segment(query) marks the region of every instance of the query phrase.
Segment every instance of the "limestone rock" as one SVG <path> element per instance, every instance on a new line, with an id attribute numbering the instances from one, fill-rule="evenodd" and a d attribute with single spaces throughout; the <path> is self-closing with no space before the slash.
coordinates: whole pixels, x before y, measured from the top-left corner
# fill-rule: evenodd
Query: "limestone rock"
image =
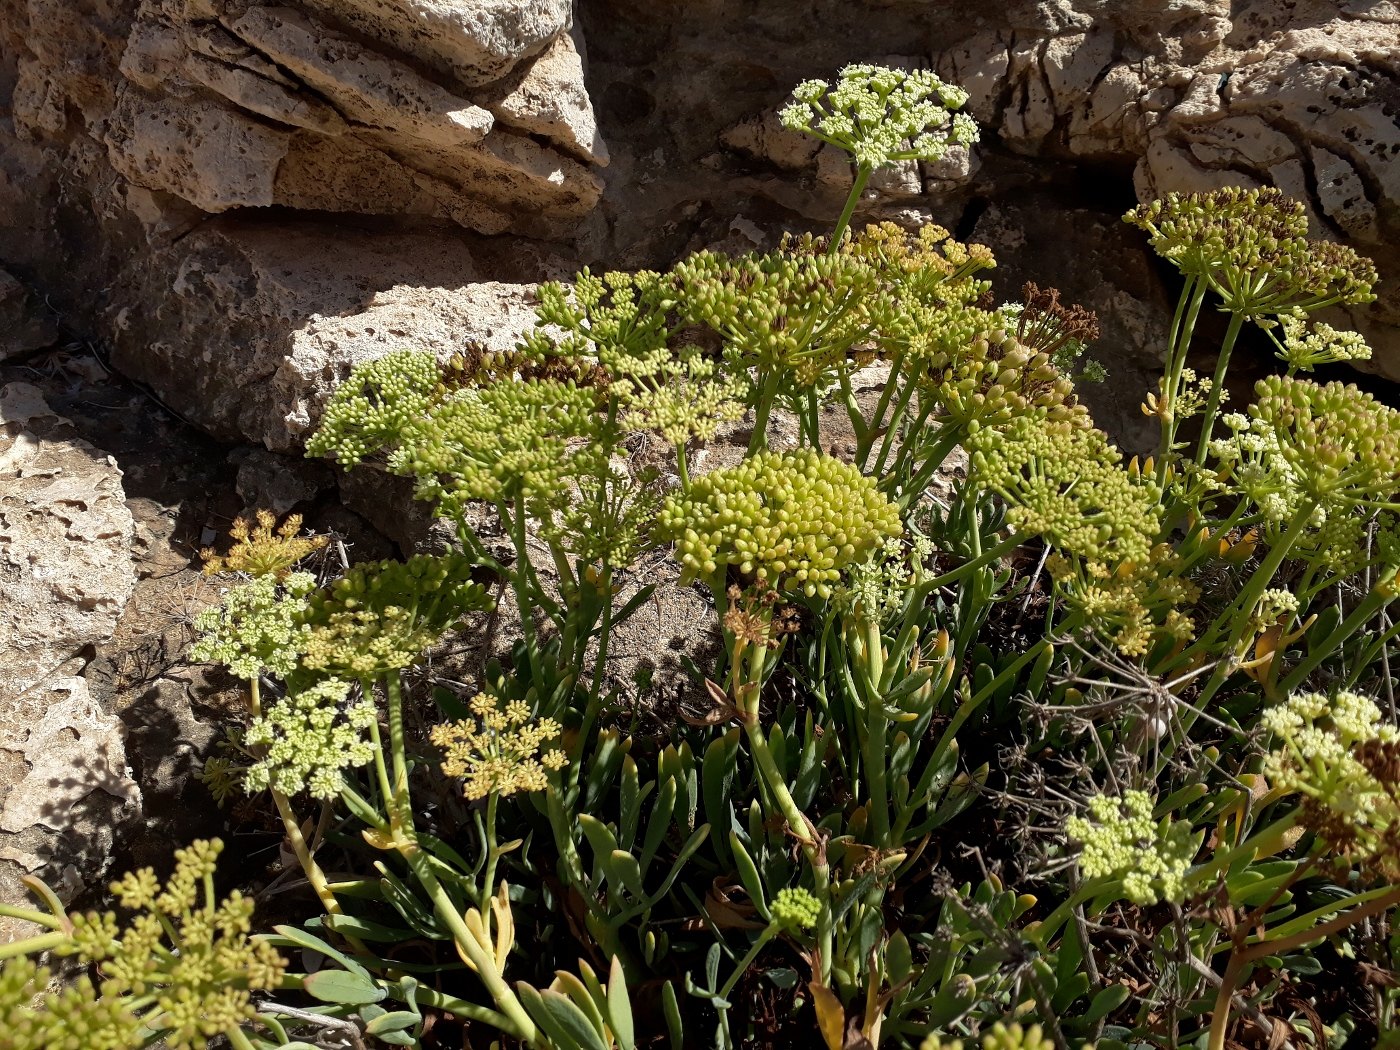
<path id="1" fill-rule="evenodd" d="M 25 695 L 0 701 L 0 900 L 32 908 L 33 904 L 19 880 L 28 873 L 44 878 L 65 902 L 70 900 L 104 873 L 118 828 L 141 814 L 141 793 L 128 770 L 122 721 L 105 713 L 90 695 L 84 678 L 66 677 L 51 681 Z M 39 932 L 18 920 L 0 918 L 0 944 Z"/>
<path id="2" fill-rule="evenodd" d="M 522 60 L 541 51 L 571 24 L 572 0 L 305 0 L 305 5 L 316 14 L 348 26 L 358 34 L 383 43 L 400 52 L 412 55 L 469 86 L 480 86 L 500 78 Z"/>
<path id="3" fill-rule="evenodd" d="M 110 636 L 135 584 L 130 551 L 133 529 L 131 514 L 125 506 L 121 472 L 108 455 L 70 434 L 65 421 L 53 413 L 34 386 L 14 382 L 0 390 L 0 582 L 6 599 L 0 605 L 0 704 L 11 703 L 51 675 L 82 648 Z"/>
<path id="4" fill-rule="evenodd" d="M 550 46 L 518 75 L 514 75 L 484 104 L 504 124 L 548 139 L 593 164 L 605 167 L 609 160 L 608 150 L 598 130 L 597 122 L 584 80 L 584 61 L 576 34 L 560 34 Z"/>
<path id="5" fill-rule="evenodd" d="M 121 53 L 111 108 L 90 129 L 105 144 L 115 170 L 137 187 L 177 196 L 207 213 L 278 205 L 307 210 L 419 216 L 444 219 L 484 233 L 518 232 L 557 237 L 587 214 L 600 195 L 603 184 L 593 169 L 607 159 L 583 82 L 581 56 L 566 33 L 560 33 L 536 61 L 528 60 L 538 47 L 502 50 L 520 64 L 509 83 L 481 93 L 501 117 L 419 68 L 426 55 L 376 49 L 301 10 L 226 0 L 199 4 L 148 0 L 133 23 Z M 54 130 L 36 112 L 30 123 Z M 453 5 L 426 5 L 442 13 Z"/>

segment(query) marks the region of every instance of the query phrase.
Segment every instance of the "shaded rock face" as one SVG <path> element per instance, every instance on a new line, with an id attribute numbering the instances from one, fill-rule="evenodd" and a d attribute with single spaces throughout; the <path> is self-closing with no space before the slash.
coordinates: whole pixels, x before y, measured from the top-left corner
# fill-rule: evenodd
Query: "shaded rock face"
<path id="1" fill-rule="evenodd" d="M 783 229 L 827 227 L 851 183 L 843 156 L 782 128 L 773 114 L 793 84 L 857 60 L 933 69 L 968 88 L 984 141 L 932 165 L 909 162 L 874 179 L 860 217 L 941 224 L 1000 249 L 997 294 L 1012 299 L 1024 278 L 1064 288 L 1102 313 L 1107 334 L 1097 351 L 1121 384 L 1104 400 L 1104 423 L 1133 442 L 1121 404 L 1134 403 L 1157 359 L 1171 282 L 1135 233 L 1110 233 L 1132 199 L 1232 183 L 1277 185 L 1308 203 L 1316 234 L 1349 240 L 1379 261 L 1382 301 L 1350 318 L 1376 346 L 1374 369 L 1400 379 L 1399 167 L 1400 5 L 1393 0 L 1146 0 L 1002 0 L 973 7 L 908 0 L 659 4 L 630 0 L 420 0 L 0 0 L 0 260 L 53 303 L 71 329 L 110 344 L 114 363 L 215 437 L 295 451 L 332 386 L 351 363 L 402 345 L 449 353 L 471 339 L 509 343 L 529 321 L 530 285 L 583 266 L 663 267 L 697 246 L 769 247 Z"/>

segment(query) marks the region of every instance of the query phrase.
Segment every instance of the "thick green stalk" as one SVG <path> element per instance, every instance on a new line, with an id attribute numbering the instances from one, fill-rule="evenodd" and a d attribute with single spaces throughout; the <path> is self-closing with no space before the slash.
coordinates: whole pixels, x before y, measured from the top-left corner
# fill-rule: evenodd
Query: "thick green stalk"
<path id="1" fill-rule="evenodd" d="M 769 372 L 764 376 L 758 392 L 757 400 L 755 404 L 755 423 L 746 455 L 752 456 L 767 449 L 767 428 L 772 406 L 777 394 L 778 377 L 776 372 Z"/>
<path id="2" fill-rule="evenodd" d="M 1208 451 L 1214 424 L 1219 408 L 1224 396 L 1224 385 L 1232 350 L 1245 318 L 1241 313 L 1233 313 L 1223 341 L 1202 421 L 1202 429 L 1197 448 L 1195 459 L 1196 465 L 1203 465 Z"/>
<path id="3" fill-rule="evenodd" d="M 1178 304 L 1178 313 L 1173 322 L 1173 341 L 1159 407 L 1161 426 L 1161 437 L 1158 451 L 1157 482 L 1165 487 L 1170 455 L 1174 447 L 1177 424 L 1176 411 L 1182 374 L 1185 367 L 1196 321 L 1208 287 L 1208 282 L 1189 276 Z M 1180 313 L 1185 306 L 1185 314 Z"/>
<path id="4" fill-rule="evenodd" d="M 0 960 L 44 952 L 68 943 L 71 936 L 66 932 L 59 931 L 39 935 L 23 940 L 0 944 Z"/>
<path id="5" fill-rule="evenodd" d="M 828 252 L 833 255 L 839 250 L 853 214 L 874 168 L 866 162 L 858 165 L 852 187 L 842 212 L 833 231 Z"/>
<path id="6" fill-rule="evenodd" d="M 494 957 L 486 951 L 471 932 L 433 871 L 430 863 L 415 840 L 399 842 L 399 851 L 433 902 L 435 915 L 447 926 L 463 958 L 472 966 L 510 1025 L 502 1030 L 532 1045 L 538 1036 L 535 1025 L 497 968 Z"/>

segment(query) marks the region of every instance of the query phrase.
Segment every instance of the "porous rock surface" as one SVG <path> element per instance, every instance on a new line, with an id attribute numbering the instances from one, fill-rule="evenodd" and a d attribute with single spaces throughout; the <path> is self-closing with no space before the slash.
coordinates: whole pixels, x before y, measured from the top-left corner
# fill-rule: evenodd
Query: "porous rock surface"
<path id="1" fill-rule="evenodd" d="M 132 517 L 124 502 L 121 472 L 107 454 L 65 431 L 65 421 L 51 410 L 35 387 L 14 382 L 0 389 L 0 589 L 0 641 L 0 705 L 11 703 L 60 669 L 78 650 L 110 635 L 135 585 L 131 561 Z"/>
<path id="2" fill-rule="evenodd" d="M 127 770 L 122 722 L 94 702 L 85 679 L 75 674 L 84 662 L 77 652 L 111 635 L 133 589 L 132 517 L 125 504 L 120 471 L 106 454 L 71 434 L 66 420 L 56 415 L 32 385 L 13 383 L 0 388 L 0 898 L 13 904 L 26 901 L 20 878 L 41 871 L 65 900 L 73 898 L 110 855 L 117 827 L 140 812 L 140 792 Z M 24 923 L 0 919 L 0 943 L 26 933 Z"/>

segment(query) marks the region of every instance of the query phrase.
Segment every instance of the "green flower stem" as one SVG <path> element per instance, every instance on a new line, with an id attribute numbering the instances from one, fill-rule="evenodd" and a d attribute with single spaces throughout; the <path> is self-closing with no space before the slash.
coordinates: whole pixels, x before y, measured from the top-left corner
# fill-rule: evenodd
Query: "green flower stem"
<path id="1" fill-rule="evenodd" d="M 1082 883 L 1077 890 L 1063 901 L 1043 920 L 1027 931 L 1043 951 L 1047 949 L 1055 934 L 1073 918 L 1076 909 L 1100 894 L 1118 885 L 1120 881 L 1110 876 L 1106 876 Z"/>
<path id="2" fill-rule="evenodd" d="M 857 463 L 863 463 L 864 455 L 868 453 L 870 443 L 874 440 L 870 436 L 872 428 L 866 421 L 858 405 L 851 383 L 851 378 L 848 369 L 841 369 L 839 376 L 839 384 L 851 427 L 857 442 Z M 882 404 L 890 389 L 888 383 L 882 395 Z"/>
<path id="3" fill-rule="evenodd" d="M 1240 946 L 1233 951 L 1220 985 L 1213 1011 L 1207 1050 L 1224 1050 L 1230 1021 L 1230 1009 L 1235 990 L 1248 967 L 1267 956 L 1286 953 L 1325 939 L 1370 917 L 1382 914 L 1400 903 L 1400 887 L 1391 887 L 1389 892 L 1319 925 L 1289 936 L 1268 937 L 1248 946 Z"/>
<path id="4" fill-rule="evenodd" d="M 233 1050 L 255 1050 L 255 1046 L 244 1032 L 241 1027 L 234 1027 L 225 1031 L 224 1034 Z"/>
<path id="5" fill-rule="evenodd" d="M 1224 385 L 1232 350 L 1245 319 L 1245 314 L 1233 312 L 1221 346 L 1217 363 L 1202 421 L 1202 428 L 1194 461 L 1198 466 L 1204 464 L 1218 411 L 1224 397 Z"/>
<path id="6" fill-rule="evenodd" d="M 504 504 L 497 504 L 498 516 L 507 525 L 516 553 L 516 563 L 509 576 L 516 598 L 520 624 L 533 678 L 536 682 L 544 680 L 533 618 L 534 606 L 529 594 L 529 562 L 526 520 L 522 498 L 517 496 L 513 511 L 508 511 Z"/>
<path id="7" fill-rule="evenodd" d="M 485 834 L 486 859 L 483 877 L 477 888 L 477 905 L 482 917 L 482 922 L 488 939 L 491 935 L 491 924 L 492 918 L 489 905 L 495 891 L 496 871 L 500 855 L 497 838 L 497 809 L 499 793 L 491 790 L 488 794 L 484 820 Z"/>
<path id="8" fill-rule="evenodd" d="M 761 688 L 768 650 L 756 646 L 746 672 L 737 674 L 734 679 L 736 687 L 731 694 L 743 717 L 745 731 L 755 765 L 776 806 L 801 846 L 805 857 L 813 871 L 815 893 L 822 907 L 817 926 L 817 938 L 822 982 L 829 982 L 832 961 L 833 923 L 830 902 L 830 882 L 829 867 L 820 844 L 814 836 L 811 824 L 793 799 L 786 782 L 773 757 L 759 718 Z M 743 662 L 744 643 L 730 637 L 731 666 L 737 670 Z"/>
<path id="9" fill-rule="evenodd" d="M 778 376 L 775 371 L 771 371 L 763 376 L 755 404 L 755 422 L 747 453 L 750 457 L 767 449 L 767 427 L 773 403 L 777 396 Z"/>
<path id="10" fill-rule="evenodd" d="M 417 1003 L 439 1009 L 463 1019 L 488 1025 L 503 1031 L 511 1030 L 511 1021 L 501 1013 L 463 1000 L 419 983 L 414 990 L 414 996 Z M 401 984 L 390 983 L 385 986 L 390 995 L 402 1000 L 408 996 Z"/>
<path id="11" fill-rule="evenodd" d="M 1158 669 L 1157 673 L 1165 675 L 1191 663 L 1195 659 L 1220 650 L 1223 630 L 1228 650 L 1233 651 L 1248 624 L 1255 607 L 1310 519 L 1315 508 L 1310 504 L 1302 507 L 1296 512 L 1239 595 L 1193 643 Z M 1203 706 L 1233 671 L 1228 661 L 1222 661 L 1208 682 L 1198 701 Z M 1192 717 L 1187 711 L 1182 718 L 1188 724 Z"/>
<path id="12" fill-rule="evenodd" d="M 1207 862 L 1190 870 L 1186 876 L 1190 883 L 1202 889 L 1213 884 L 1219 876 L 1240 860 L 1248 862 L 1263 856 L 1272 856 L 1281 846 L 1285 836 L 1297 826 L 1299 818 L 1298 810 L 1294 810 L 1247 836 L 1243 842 L 1223 852 L 1218 852 Z"/>
<path id="13" fill-rule="evenodd" d="M 720 998 L 726 1000 L 741 977 L 748 969 L 761 951 L 779 932 L 781 928 L 777 922 L 770 922 L 758 935 L 750 949 L 738 963 L 728 979 L 718 992 Z"/>
<path id="14" fill-rule="evenodd" d="M 690 484 L 686 448 L 684 442 L 678 442 L 675 446 L 677 469 L 681 491 L 689 491 Z"/>
<path id="15" fill-rule="evenodd" d="M 1174 447 L 1177 424 L 1176 411 L 1181 379 L 1186 363 L 1196 321 L 1208 287 L 1207 281 L 1189 276 L 1180 297 L 1172 328 L 1172 343 L 1165 382 L 1162 391 L 1163 404 L 1159 406 L 1161 413 L 1161 436 L 1158 453 L 1157 470 L 1157 482 L 1165 488 L 1170 455 Z"/>
<path id="16" fill-rule="evenodd" d="M 909 382 L 904 384 L 884 432 L 879 453 L 873 471 L 874 476 L 883 476 L 884 468 L 908 406 L 915 390 L 915 383 Z M 890 381 L 882 395 L 880 405 L 877 409 L 877 420 L 883 423 L 883 414 L 891 391 L 896 384 L 896 377 L 892 366 Z M 858 450 L 856 462 L 864 469 L 866 456 Z M 878 426 L 872 430 L 872 438 L 879 433 Z"/>
<path id="17" fill-rule="evenodd" d="M 433 872 L 431 863 L 417 842 L 413 815 L 409 797 L 401 683 L 396 672 L 385 677 L 392 766 L 392 783 L 388 785 L 391 822 L 395 835 L 394 846 L 404 858 L 420 884 L 432 899 L 435 913 L 449 930 L 464 960 L 472 966 L 511 1026 L 504 1030 L 527 1043 L 533 1043 L 536 1037 L 535 1026 L 496 967 L 494 957 L 483 948 L 468 928 L 453 902 Z"/>
<path id="18" fill-rule="evenodd" d="M 282 821 L 286 837 L 290 844 L 308 882 L 325 912 L 329 915 L 344 915 L 323 871 L 315 860 L 302 834 L 299 822 L 285 794 L 273 788 L 270 793 Z M 255 718 L 261 713 L 260 684 L 257 678 L 249 679 L 249 711 Z M 366 953 L 367 949 L 363 943 L 351 935 L 344 935 L 346 942 L 358 953 Z M 212 881 L 205 886 L 210 910 L 214 908 Z"/>
<path id="19" fill-rule="evenodd" d="M 1371 636 L 1355 662 L 1353 669 L 1342 683 L 1342 689 L 1353 690 L 1363 671 L 1381 657 L 1382 653 L 1390 643 L 1400 636 L 1400 621 L 1388 626 L 1384 631 Z"/>
<path id="20" fill-rule="evenodd" d="M 395 671 L 385 675 L 387 720 L 390 737 L 390 751 L 392 778 L 389 796 L 386 800 L 392 823 L 412 828 L 412 813 L 409 800 L 408 771 L 402 690 L 399 676 Z"/>
<path id="21" fill-rule="evenodd" d="M 858 444 L 858 452 L 856 462 L 863 465 L 868 456 L 874 441 L 883 425 L 888 407 L 897 387 L 904 368 L 904 351 L 896 351 L 891 355 L 889 377 L 881 393 L 871 418 L 866 425 L 862 419 L 864 437 Z M 843 382 L 849 391 L 849 384 L 843 373 Z M 906 383 L 907 388 L 913 386 L 912 377 Z M 856 415 L 861 416 L 857 408 Z M 854 397 L 849 398 L 854 404 Z"/>
<path id="22" fill-rule="evenodd" d="M 852 216 L 869 179 L 873 171 L 873 166 L 867 163 L 858 163 L 852 187 L 842 212 L 837 221 L 831 237 L 828 253 L 834 255 L 839 251 Z"/>
<path id="23" fill-rule="evenodd" d="M 56 931 L 21 940 L 0 945 L 0 960 L 44 952 L 68 943 L 71 935 L 64 931 Z"/>
<path id="24" fill-rule="evenodd" d="M 1394 892 L 1397 887 L 1393 885 L 1386 885 L 1368 891 L 1350 896 L 1341 900 L 1333 901 L 1311 911 L 1294 917 L 1268 930 L 1268 940 L 1295 936 L 1312 930 L 1318 922 L 1345 909 L 1355 907 L 1384 897 Z M 1229 949 L 1230 944 L 1223 944 L 1216 950 L 1221 951 Z M 1261 943 L 1257 937 L 1250 940 L 1252 944 Z"/>
<path id="25" fill-rule="evenodd" d="M 960 443 L 962 435 L 959 427 L 947 427 L 941 429 L 925 454 L 924 462 L 909 482 L 901 485 L 902 490 L 898 502 L 901 510 L 906 510 L 913 501 L 921 496 L 949 453 Z M 908 446 L 903 446 L 897 459 L 896 468 L 883 480 L 882 485 L 892 481 L 899 484 L 906 458 L 905 450 Z M 916 425 L 915 430 L 921 428 L 928 414 L 926 409 Z"/>
<path id="26" fill-rule="evenodd" d="M 469 930 L 451 899 L 437 878 L 427 857 L 412 837 L 398 843 L 399 851 L 433 902 L 435 914 L 450 931 L 463 959 L 472 966 L 508 1023 L 500 1029 L 528 1044 L 534 1044 L 537 1037 L 535 1025 L 497 968 L 493 955 L 486 951 Z M 406 830 L 412 835 L 411 827 Z"/>
<path id="27" fill-rule="evenodd" d="M 1300 688 L 1310 673 L 1325 659 L 1351 637 L 1358 635 L 1373 616 L 1392 599 L 1379 590 L 1372 590 L 1361 600 L 1350 614 L 1331 632 L 1316 644 L 1309 646 L 1308 653 L 1278 686 L 1280 694 L 1286 695 Z M 1273 664 L 1280 663 L 1277 654 Z"/>
<path id="28" fill-rule="evenodd" d="M 888 748 L 887 739 L 888 723 L 881 691 L 877 688 L 868 692 L 866 700 L 866 731 L 864 735 L 864 760 L 874 843 L 880 849 L 890 845 L 890 821 L 887 776 Z M 881 640 L 876 630 L 876 645 Z"/>
<path id="29" fill-rule="evenodd" d="M 7 917 L 29 922 L 57 931 L 63 928 L 63 921 L 54 915 L 38 911 L 0 903 L 0 917 Z"/>

